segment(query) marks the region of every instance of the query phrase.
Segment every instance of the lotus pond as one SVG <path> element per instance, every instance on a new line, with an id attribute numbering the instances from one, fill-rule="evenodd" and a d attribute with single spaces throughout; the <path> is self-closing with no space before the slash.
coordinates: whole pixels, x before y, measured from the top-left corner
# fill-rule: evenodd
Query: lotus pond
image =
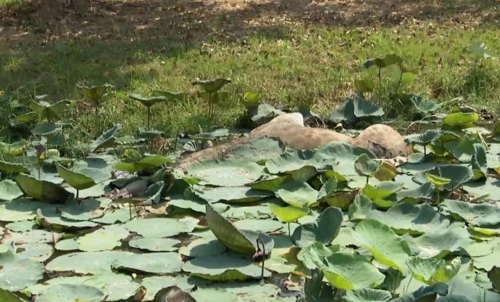
<path id="1" fill-rule="evenodd" d="M 0 186 L 0 298 L 1 302 L 22 301 L 275 301 L 500 301 L 500 190 L 498 181 L 500 169 L 500 143 L 496 143 L 497 129 L 489 131 L 466 122 L 457 130 L 432 129 L 405 137 L 417 152 L 403 161 L 380 161 L 368 150 L 341 143 L 328 143 L 314 150 L 289 150 L 276 138 L 256 138 L 234 148 L 230 157 L 194 163 L 184 172 L 174 169 L 178 155 L 142 154 L 119 138 L 117 125 L 100 136 L 82 158 L 65 158 L 56 150 L 37 145 L 26 152 L 17 152 L 26 145 L 2 145 L 11 158 L 0 162 L 1 179 Z M 467 120 L 472 114 L 455 113 L 454 119 Z"/>

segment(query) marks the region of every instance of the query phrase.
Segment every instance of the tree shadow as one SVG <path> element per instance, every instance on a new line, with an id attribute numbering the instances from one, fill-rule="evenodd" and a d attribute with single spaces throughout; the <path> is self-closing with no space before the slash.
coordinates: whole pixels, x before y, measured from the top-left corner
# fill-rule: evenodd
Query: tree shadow
<path id="1" fill-rule="evenodd" d="M 460 1 L 434 0 L 419 1 L 405 0 L 388 2 L 383 0 L 356 0 L 338 1 L 285 0 L 273 1 L 257 0 L 250 2 L 238 0 L 227 1 L 215 0 L 133 0 L 129 1 L 109 0 L 72 0 L 72 7 L 65 7 L 62 0 L 28 0 L 27 4 L 9 8 L 0 13 L 0 66 L 3 70 L 0 75 L 0 82 L 7 86 L 3 90 L 12 91 L 24 85 L 30 90 L 46 90 L 42 85 L 51 85 L 50 92 L 61 98 L 73 96 L 77 92 L 67 87 L 74 87 L 74 80 L 90 80 L 95 83 L 107 82 L 124 89 L 128 88 L 132 79 L 154 77 L 156 71 L 130 67 L 148 63 L 152 57 L 163 58 L 180 58 L 188 51 L 201 48 L 210 39 L 233 43 L 244 43 L 247 37 L 260 37 L 264 39 L 287 39 L 292 24 L 307 26 L 320 24 L 330 27 L 358 28 L 363 27 L 391 27 L 410 20 L 424 21 L 429 20 L 442 24 L 480 24 L 484 26 L 497 26 L 500 19 L 499 10 L 495 8 L 495 1 L 482 1 L 464 0 Z"/>

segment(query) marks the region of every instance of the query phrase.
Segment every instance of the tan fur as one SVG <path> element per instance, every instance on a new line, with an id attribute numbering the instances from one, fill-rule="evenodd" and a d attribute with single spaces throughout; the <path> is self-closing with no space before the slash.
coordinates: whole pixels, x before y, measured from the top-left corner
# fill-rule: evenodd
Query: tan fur
<path id="1" fill-rule="evenodd" d="M 403 138 L 398 132 L 388 125 L 380 124 L 374 124 L 362 131 L 358 136 L 353 139 L 353 145 L 367 149 L 373 152 L 378 157 L 391 158 L 399 156 L 407 156 L 414 152 L 412 149 L 408 147 Z"/>
<path id="2" fill-rule="evenodd" d="M 248 137 L 244 137 L 215 147 L 199 151 L 188 155 L 180 160 L 175 167 L 178 169 L 185 170 L 193 163 L 199 161 L 208 159 L 221 158 L 230 154 L 232 148 L 245 143 L 254 138 L 267 136 L 268 137 L 278 137 L 289 148 L 297 150 L 302 149 L 312 150 L 325 143 L 334 141 L 347 143 L 370 150 L 378 157 L 383 158 L 393 158 L 401 155 L 406 156 L 412 153 L 412 149 L 407 146 L 403 138 L 399 133 L 389 126 L 381 124 L 372 125 L 363 131 L 354 139 L 348 136 L 329 129 L 304 127 L 302 115 L 299 113 L 282 114 L 276 117 L 268 123 L 260 126 L 251 131 Z"/>

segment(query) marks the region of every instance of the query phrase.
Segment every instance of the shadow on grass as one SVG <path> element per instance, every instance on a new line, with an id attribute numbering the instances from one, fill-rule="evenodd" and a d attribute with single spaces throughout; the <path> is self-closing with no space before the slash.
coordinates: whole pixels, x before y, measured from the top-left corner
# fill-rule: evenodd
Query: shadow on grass
<path id="1" fill-rule="evenodd" d="M 97 82 L 110 81 L 125 90 L 133 77 L 149 76 L 147 70 L 140 74 L 128 70 L 127 66 L 145 63 L 153 57 L 173 58 L 180 57 L 189 49 L 198 49 L 206 41 L 212 38 L 229 42 L 244 43 L 244 37 L 261 37 L 265 39 L 284 39 L 288 37 L 289 25 L 296 23 L 307 25 L 322 24 L 329 26 L 352 28 L 367 26 L 392 26 L 408 20 L 432 20 L 439 23 L 444 22 L 456 26 L 475 22 L 487 26 L 496 25 L 500 17 L 499 11 L 494 9 L 495 1 L 440 1 L 430 0 L 420 1 L 416 5 L 413 0 L 393 1 L 375 0 L 328 1 L 314 2 L 307 0 L 267 1 L 259 0 L 248 2 L 243 1 L 149 0 L 118 1 L 114 0 L 72 0 L 72 7 L 63 7 L 64 0 L 27 0 L 0 13 L 0 43 L 0 65 L 3 69 L 0 79 L 7 91 L 32 82 L 55 86 L 55 94 L 62 97 L 74 83 L 67 83 L 78 79 L 91 80 Z"/>
<path id="2" fill-rule="evenodd" d="M 154 81 L 158 74 L 158 70 L 147 67 L 153 57 L 162 60 L 175 58 L 180 59 L 189 51 L 193 50 L 202 52 L 204 43 L 213 39 L 230 43 L 244 43 L 247 37 L 258 37 L 264 40 L 286 39 L 289 35 L 291 26 L 295 24 L 306 26 L 319 24 L 337 28 L 388 27 L 415 20 L 432 20 L 436 23 L 456 28 L 476 24 L 495 27 L 500 17 L 498 10 L 494 10 L 495 1 L 420 1 L 415 5 L 413 0 L 394 1 L 372 0 L 329 1 L 313 2 L 309 0 L 253 1 L 227 0 L 198 1 L 194 0 L 74 0 L 71 7 L 63 7 L 64 0 L 27 0 L 27 2 L 4 10 L 0 15 L 0 90 L 11 93 L 23 86 L 23 91 L 34 94 L 49 93 L 53 99 L 73 98 L 77 94 L 75 83 L 84 80 L 96 84 L 111 83 L 121 90 L 128 90 L 134 81 Z M 198 113 L 193 113 L 191 119 L 198 120 Z M 145 68 L 136 68 L 142 64 Z"/>

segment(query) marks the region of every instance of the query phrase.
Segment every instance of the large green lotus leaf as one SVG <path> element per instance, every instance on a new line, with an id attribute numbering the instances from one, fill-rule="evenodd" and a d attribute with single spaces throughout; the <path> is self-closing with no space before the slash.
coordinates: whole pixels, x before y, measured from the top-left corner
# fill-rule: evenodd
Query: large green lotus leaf
<path id="1" fill-rule="evenodd" d="M 58 163 L 54 163 L 60 176 L 71 186 L 78 190 L 82 190 L 87 189 L 95 185 L 96 185 L 96 183 L 92 178 L 88 177 L 83 174 L 77 172 L 71 171 L 71 170 L 64 167 Z M 99 170 L 95 169 L 97 170 L 95 171 L 101 171 Z"/>
<path id="2" fill-rule="evenodd" d="M 378 262 L 398 270 L 404 274 L 406 273 L 406 260 L 409 258 L 410 250 L 407 243 L 400 237 L 388 226 L 376 220 L 370 219 L 366 219 L 357 224 L 353 234 L 356 240 L 364 247 L 370 251 Z"/>
<path id="3" fill-rule="evenodd" d="M 494 266 L 500 266 L 500 260 L 498 256 L 500 252 L 500 244 L 497 243 L 499 242 L 493 242 L 492 245 L 492 252 L 486 255 L 479 257 L 474 257 L 474 267 L 478 269 L 482 269 L 483 270 L 488 271 L 492 270 Z"/>
<path id="4" fill-rule="evenodd" d="M 92 222 L 94 222 L 102 224 L 111 224 L 120 223 L 118 222 L 124 223 L 131 220 L 132 219 L 137 216 L 137 214 L 134 210 L 130 216 L 130 211 L 128 208 L 124 208 L 110 209 L 108 208 L 104 215 L 100 217 L 92 219 Z"/>
<path id="5" fill-rule="evenodd" d="M 253 162 L 262 163 L 275 156 L 277 156 L 284 152 L 285 147 L 279 138 L 271 137 L 258 137 L 250 140 L 246 143 L 235 147 L 231 150 L 230 157 L 233 158 L 245 160 Z"/>
<path id="6" fill-rule="evenodd" d="M 333 142 L 329 142 L 318 147 L 315 156 L 316 158 L 326 160 L 329 164 L 333 170 L 339 173 L 344 176 L 354 176 L 358 175 L 356 172 L 354 165 L 357 159 L 364 154 L 369 159 L 373 159 L 377 157 L 374 154 L 364 148 L 356 147 L 350 144 L 345 143 Z"/>
<path id="7" fill-rule="evenodd" d="M 309 245 L 303 248 L 296 254 L 297 260 L 301 261 L 304 266 L 308 269 L 313 269 L 317 267 L 316 263 L 322 263 L 323 259 L 327 258 L 338 251 L 338 247 L 332 246 L 326 247 L 323 243 L 319 242 L 314 242 Z"/>
<path id="8" fill-rule="evenodd" d="M 60 273 L 67 272 L 72 272 L 75 274 L 92 274 L 97 275 L 112 272 L 111 265 L 116 259 L 129 259 L 128 257 L 135 254 L 129 252 L 119 251 L 101 251 L 97 252 L 76 252 L 63 255 L 53 259 L 45 267 L 47 271 Z"/>
<path id="9" fill-rule="evenodd" d="M 317 241 L 322 243 L 328 246 L 333 241 L 338 234 L 343 221 L 343 215 L 341 209 L 334 207 L 329 207 L 320 214 L 315 222 L 305 224 L 301 225 L 294 230 L 292 235 L 292 239 L 296 245 L 303 248 Z"/>
<path id="10" fill-rule="evenodd" d="M 482 196 L 487 194 L 487 198 L 496 201 L 500 201 L 500 181 L 496 178 L 492 177 L 488 177 L 488 178 L 484 180 L 472 181 L 467 183 L 463 185 L 463 189 L 471 195 L 475 197 Z"/>
<path id="11" fill-rule="evenodd" d="M 230 203 L 248 203 L 257 201 L 264 198 L 272 195 L 271 192 L 253 189 L 249 187 L 209 187 L 194 185 L 192 188 L 193 193 L 200 198 L 210 203 L 214 203 L 222 201 Z"/>
<path id="12" fill-rule="evenodd" d="M 73 171 L 64 167 L 58 163 L 55 163 L 56 167 L 59 174 L 69 185 L 78 190 L 84 190 L 92 187 L 99 183 L 111 178 L 111 175 L 108 170 L 103 169 L 89 168 L 81 168 L 75 171 Z"/>
<path id="13" fill-rule="evenodd" d="M 219 186 L 228 186 L 239 187 L 256 181 L 262 176 L 264 167 L 250 161 L 241 159 L 228 159 L 224 160 L 209 160 L 196 163 L 190 166 L 187 172 L 188 176 L 199 179 L 210 185 Z"/>
<path id="14" fill-rule="evenodd" d="M 66 100 L 59 101 L 53 104 L 51 104 L 45 101 L 41 100 L 38 102 L 33 100 L 29 102 L 29 106 L 33 111 L 37 113 L 43 118 L 47 120 L 57 120 L 62 112 L 69 109 L 70 101 Z"/>
<path id="15" fill-rule="evenodd" d="M 176 239 L 164 238 L 137 238 L 129 241 L 128 243 L 130 247 L 156 252 L 171 252 L 175 251 L 180 248 L 175 245 L 180 245 L 181 241 Z"/>
<path id="16" fill-rule="evenodd" d="M 405 190 L 400 191 L 396 193 L 396 200 L 399 202 L 417 203 L 421 201 L 431 201 L 434 191 L 434 185 L 429 182 L 424 183 L 424 184 L 411 189 Z"/>
<path id="17" fill-rule="evenodd" d="M 22 291 L 34 295 L 36 295 L 43 291 L 45 291 L 53 286 L 64 284 L 75 285 L 85 285 L 92 286 L 99 289 L 107 295 L 108 295 L 106 301 L 120 301 L 125 300 L 134 295 L 141 285 L 134 281 L 131 277 L 123 274 L 105 273 L 94 276 L 82 276 L 58 277 L 50 279 L 41 284 L 36 284 L 29 287 Z"/>
<path id="18" fill-rule="evenodd" d="M 25 302 L 25 300 L 23 300 L 14 294 L 9 291 L 1 289 L 0 290 L 0 301 L 5 302 Z"/>
<path id="19" fill-rule="evenodd" d="M 266 165 L 265 165 L 270 174 L 278 174 L 287 173 L 298 170 L 305 166 L 310 166 L 314 167 L 318 170 L 323 169 L 329 165 L 328 161 L 324 158 L 318 157 L 315 151 L 309 150 L 288 150 L 277 156 L 271 158 L 267 160 Z"/>
<path id="20" fill-rule="evenodd" d="M 333 244 L 338 245 L 342 247 L 350 246 L 350 245 L 359 247 L 361 245 L 355 240 L 353 232 L 354 234 L 354 232 L 352 228 L 348 227 L 341 227 L 338 234 L 333 243 Z"/>
<path id="21" fill-rule="evenodd" d="M 181 271 L 182 261 L 181 257 L 178 253 L 164 252 L 157 252 L 159 253 L 135 254 L 131 254 L 124 257 L 117 258 L 112 262 L 111 267 L 114 269 L 136 272 L 156 274 L 162 275 L 176 273 Z"/>
<path id="22" fill-rule="evenodd" d="M 376 173 L 378 172 L 381 167 L 382 163 L 371 158 L 366 154 L 362 154 L 355 160 L 354 164 L 354 168 L 357 174 L 361 176 L 370 177 L 371 177 Z"/>
<path id="23" fill-rule="evenodd" d="M 226 251 L 226 247 L 212 234 L 208 235 L 208 233 L 206 238 L 200 238 L 195 240 L 191 242 L 186 246 L 180 248 L 179 253 L 186 256 L 193 257 L 206 257 L 214 255 L 221 254 Z"/>
<path id="24" fill-rule="evenodd" d="M 370 198 L 369 198 L 362 194 L 358 194 L 354 199 L 352 204 L 349 206 L 348 211 L 348 216 L 350 221 L 362 220 L 367 218 L 367 214 L 375 208 L 373 203 Z"/>
<path id="25" fill-rule="evenodd" d="M 57 170 L 54 166 L 50 165 L 42 165 L 41 169 L 39 171 L 38 168 L 34 166 L 30 166 L 29 169 L 30 175 L 35 177 L 37 179 L 42 180 L 59 185 L 63 183 L 64 181 L 57 172 Z M 40 171 L 40 176 L 38 177 L 39 173 Z"/>
<path id="26" fill-rule="evenodd" d="M 119 162 L 114 165 L 115 170 L 126 171 L 132 173 L 145 169 L 154 169 L 159 167 L 165 164 L 171 164 L 174 162 L 173 158 L 166 157 L 161 155 L 153 155 L 147 156 L 142 158 L 135 162 Z"/>
<path id="27" fill-rule="evenodd" d="M 217 238 L 229 249 L 240 253 L 253 255 L 258 250 L 257 243 L 257 239 L 261 239 L 265 246 L 266 254 L 270 253 L 274 246 L 274 242 L 271 238 L 264 234 L 248 230 L 239 230 L 228 220 L 210 206 L 207 203 L 206 208 L 206 218 L 208 226 Z"/>
<path id="28" fill-rule="evenodd" d="M 60 238 L 62 234 L 57 232 L 53 232 L 45 230 L 34 230 L 26 232 L 12 232 L 1 241 L 5 243 L 15 242 L 16 244 L 33 243 L 52 243 L 56 240 Z"/>
<path id="29" fill-rule="evenodd" d="M 424 145 L 424 146 L 433 142 L 441 137 L 443 133 L 443 131 L 439 129 L 428 129 L 430 130 L 426 130 L 424 133 L 418 134 L 414 134 L 410 135 L 405 138 L 406 141 L 411 144 L 415 144 Z"/>
<path id="30" fill-rule="evenodd" d="M 61 128 L 58 124 L 51 122 L 45 122 L 35 126 L 32 130 L 33 135 L 44 136 L 51 136 L 57 134 L 60 130 L 61 132 Z"/>
<path id="31" fill-rule="evenodd" d="M 121 241 L 128 237 L 129 233 L 127 229 L 122 226 L 118 225 L 109 225 L 80 237 L 77 240 L 78 244 L 78 248 L 83 251 L 92 252 L 98 251 L 111 250 L 116 247 L 121 246 Z"/>
<path id="32" fill-rule="evenodd" d="M 446 143 L 445 147 L 450 150 L 452 154 L 455 158 L 461 162 L 470 162 L 475 151 L 474 144 L 478 143 L 478 144 L 482 145 L 482 141 L 480 137 L 476 135 L 471 135 L 467 134 L 460 137 L 459 141 L 454 141 Z"/>
<path id="33" fill-rule="evenodd" d="M 236 281 L 242 281 L 254 279 L 259 279 L 261 276 L 261 268 L 252 262 L 252 260 L 239 257 L 237 255 L 225 254 L 223 255 L 219 255 L 207 257 L 199 257 L 186 261 L 182 267 L 183 271 L 190 273 L 190 275 L 213 281 L 227 282 Z M 268 277 L 272 274 L 264 269 L 264 278 Z"/>
<path id="34" fill-rule="evenodd" d="M 116 137 L 121 129 L 122 128 L 121 124 L 116 124 L 111 128 L 106 131 L 101 135 L 91 144 L 89 148 L 89 152 L 93 153 L 99 149 L 102 149 L 112 147 L 115 143 L 116 141 Z"/>
<path id="35" fill-rule="evenodd" d="M 318 199 L 321 199 L 325 197 L 330 197 L 334 195 L 337 191 L 338 187 L 338 178 L 335 176 L 331 177 L 327 180 L 327 181 L 323 183 L 318 193 Z"/>
<path id="36" fill-rule="evenodd" d="M 144 237 L 161 238 L 167 237 L 171 237 L 177 235 L 181 233 L 188 233 L 193 231 L 195 227 L 198 223 L 198 220 L 190 217 L 180 219 L 170 218 L 152 218 L 133 220 L 126 223 L 125 222 L 125 226 L 130 232 L 134 232 Z"/>
<path id="37" fill-rule="evenodd" d="M 80 285 L 70 284 L 58 284 L 44 290 L 40 292 L 38 296 L 36 297 L 35 302 L 58 302 L 75 301 L 98 302 L 102 301 L 105 297 L 104 292 L 97 288 L 89 285 L 79 284 Z"/>
<path id="38" fill-rule="evenodd" d="M 43 278 L 44 268 L 43 263 L 14 254 L 9 251 L 0 254 L 0 289 L 11 291 L 19 291 L 31 285 L 35 284 Z"/>
<path id="39" fill-rule="evenodd" d="M 294 221 L 308 214 L 310 210 L 307 208 L 302 208 L 290 206 L 284 207 L 274 204 L 270 204 L 269 206 L 274 215 L 281 221 L 286 223 Z"/>
<path id="40" fill-rule="evenodd" d="M 296 297 L 288 297 L 285 295 L 281 295 L 281 289 L 277 286 L 273 284 L 258 284 L 260 283 L 249 281 L 251 282 L 238 282 L 224 283 L 206 284 L 208 285 L 201 284 L 198 286 L 198 290 L 191 292 L 191 295 L 199 301 L 211 301 L 215 302 L 220 301 L 234 301 L 251 302 L 255 301 L 270 302 L 277 300 L 283 302 L 296 302 Z M 210 295 L 210 299 L 206 297 Z"/>
<path id="41" fill-rule="evenodd" d="M 321 269 L 326 279 L 336 288 L 343 290 L 349 290 L 374 287 L 380 284 L 384 281 L 385 276 L 379 272 L 377 268 L 367 261 L 365 257 L 348 253 L 343 253 L 339 252 L 331 255 L 319 262 L 315 261 L 317 267 Z"/>
<path id="42" fill-rule="evenodd" d="M 43 243 L 25 243 L 27 244 L 16 245 L 16 255 L 40 262 L 44 262 L 52 256 L 54 249 L 51 244 Z"/>
<path id="43" fill-rule="evenodd" d="M 251 230 L 256 232 L 267 233 L 271 233 L 281 229 L 285 226 L 279 221 L 268 219 L 249 219 L 243 219 L 232 222 L 235 227 L 241 230 Z"/>
<path id="44" fill-rule="evenodd" d="M 409 269 L 413 275 L 413 277 L 422 282 L 429 283 L 434 283 L 432 279 L 434 275 L 440 268 L 445 266 L 445 261 L 441 259 L 432 258 L 410 257 L 407 262 Z"/>
<path id="45" fill-rule="evenodd" d="M 15 199 L 23 195 L 23 193 L 20 189 L 16 182 L 13 181 L 8 179 L 6 179 L 0 182 L 0 200 L 6 201 L 10 201 Z"/>
<path id="46" fill-rule="evenodd" d="M 406 203 L 401 203 L 392 207 L 385 212 L 374 210 L 368 213 L 366 218 L 376 220 L 389 226 L 394 229 L 396 233 L 401 234 L 409 232 L 411 234 L 422 234 L 428 231 L 436 229 L 444 229 L 448 227 L 451 221 L 441 214 L 440 214 L 433 208 L 427 204 L 418 205 L 414 205 Z"/>
<path id="47" fill-rule="evenodd" d="M 455 200 L 445 199 L 441 204 L 446 210 L 453 214 L 461 218 L 470 225 L 483 228 L 488 228 L 497 229 L 500 225 L 500 208 L 490 203 L 471 203 Z"/>
<path id="48" fill-rule="evenodd" d="M 441 258 L 452 252 L 457 251 L 462 247 L 468 246 L 471 242 L 471 240 L 467 231 L 461 224 L 453 223 L 448 228 L 442 229 L 436 229 L 430 230 L 418 238 L 413 239 L 413 243 L 416 244 L 418 251 L 418 255 L 422 257 L 428 257 Z"/>
<path id="49" fill-rule="evenodd" d="M 110 179 L 99 183 L 87 189 L 82 190 L 78 190 L 66 184 L 63 184 L 63 188 L 69 192 L 76 196 L 78 192 L 78 195 L 79 199 L 96 198 L 102 196 L 104 196 L 110 189 L 109 184 L 113 181 Z"/>
<path id="50" fill-rule="evenodd" d="M 51 203 L 63 203 L 70 197 L 70 193 L 65 190 L 60 186 L 51 182 L 43 180 L 39 180 L 24 173 L 20 173 L 15 180 L 18 185 L 23 192 L 27 195 L 35 199 Z"/>
<path id="51" fill-rule="evenodd" d="M 427 301 L 442 301 L 442 297 L 437 300 L 436 299 L 438 295 L 443 296 L 448 295 L 448 285 L 444 283 L 440 282 L 429 286 L 422 286 L 414 292 L 398 298 L 391 300 L 391 302 L 414 302 L 423 301 L 421 302 Z M 462 302 L 459 300 L 449 300 L 450 302 L 453 301 Z"/>
<path id="52" fill-rule="evenodd" d="M 266 219 L 272 217 L 272 213 L 269 206 L 271 204 L 282 206 L 286 205 L 284 202 L 276 198 L 270 198 L 254 203 L 250 205 L 244 204 L 239 205 L 233 204 L 227 209 L 214 207 L 219 204 L 213 204 L 212 207 L 220 212 L 224 217 L 232 219 L 243 219 L 247 218 L 258 219 Z"/>
<path id="53" fill-rule="evenodd" d="M 78 221 L 67 219 L 63 217 L 59 214 L 57 209 L 49 208 L 43 209 L 37 209 L 36 223 L 46 228 L 57 230 L 72 230 L 86 228 L 90 228 L 98 226 L 98 224 L 90 221 Z"/>
<path id="54" fill-rule="evenodd" d="M 170 286 L 176 286 L 186 291 L 190 291 L 194 287 L 194 283 L 190 284 L 187 277 L 178 275 L 176 276 L 156 276 L 146 277 L 141 280 L 141 285 L 146 288 L 146 295 L 143 299 L 143 301 L 152 301 L 155 296 L 161 289 L 166 288 Z"/>
<path id="55" fill-rule="evenodd" d="M 197 85 L 206 92 L 210 93 L 214 93 L 218 91 L 225 85 L 232 82 L 231 81 L 230 79 L 222 78 L 217 78 L 215 79 L 211 79 L 199 80 L 199 79 L 192 81 L 191 85 Z"/>
<path id="56" fill-rule="evenodd" d="M 164 96 L 161 96 L 145 97 L 138 94 L 129 94 L 129 96 L 130 98 L 138 101 L 142 104 L 147 107 L 150 107 L 156 104 L 162 102 L 164 102 L 168 99 Z"/>
<path id="57" fill-rule="evenodd" d="M 78 249 L 78 245 L 77 238 L 70 238 L 68 239 L 64 239 L 57 242 L 54 247 L 55 247 L 56 250 L 63 251 L 77 251 Z"/>
<path id="58" fill-rule="evenodd" d="M 374 185 L 366 184 L 363 189 L 362 192 L 365 196 L 373 200 L 385 199 L 396 193 L 400 192 L 404 186 L 404 184 L 399 182 L 391 181 L 384 181 Z"/>
<path id="59" fill-rule="evenodd" d="M 11 231 L 16 232 L 27 232 L 29 231 L 38 229 L 39 227 L 34 220 L 25 220 L 21 221 L 18 221 L 9 223 L 4 226 Z"/>
<path id="60" fill-rule="evenodd" d="M 271 175 L 265 174 L 264 176 L 257 181 L 251 184 L 250 183 L 250 187 L 254 189 L 268 191 L 273 192 L 277 190 L 283 183 L 290 180 L 290 177 L 287 175 L 280 176 L 278 175 Z"/>
<path id="61" fill-rule="evenodd" d="M 53 207 L 55 206 L 38 201 L 25 199 L 17 199 L 12 201 L 0 204 L 0 221 L 7 222 L 20 221 L 34 219 L 36 216 L 36 210 L 40 208 Z"/>
<path id="62" fill-rule="evenodd" d="M 27 168 L 23 164 L 19 163 L 13 163 L 4 161 L 0 161 L 0 171 L 2 171 L 8 174 L 27 173 L 29 172 Z"/>
<path id="63" fill-rule="evenodd" d="M 376 158 L 372 153 L 365 149 L 353 146 L 349 144 L 334 142 L 329 142 L 318 147 L 315 151 L 309 150 L 288 151 L 275 158 L 269 159 L 266 163 L 266 167 L 271 174 L 278 174 L 298 170 L 305 166 L 310 166 L 314 167 L 319 171 L 327 169 L 332 169 L 345 176 L 352 176 L 357 175 L 354 169 L 354 162 L 360 155 L 365 154 L 370 158 Z"/>
<path id="64" fill-rule="evenodd" d="M 419 184 L 423 184 L 428 181 L 425 174 L 428 173 L 445 178 L 451 179 L 451 182 L 448 184 L 441 187 L 447 190 L 452 190 L 465 183 L 473 179 L 474 173 L 471 167 L 469 166 L 454 164 L 449 164 L 445 165 L 440 165 L 435 167 L 428 170 L 422 171 L 416 174 L 413 178 L 414 181 Z"/>
<path id="65" fill-rule="evenodd" d="M 285 183 L 278 188 L 275 193 L 277 197 L 281 199 L 288 204 L 292 206 L 299 207 L 307 207 L 317 202 L 318 196 L 318 192 L 310 186 L 307 182 L 303 181 L 293 181 Z"/>
<path id="66" fill-rule="evenodd" d="M 451 298 L 451 296 L 449 300 L 443 300 L 447 297 L 440 298 L 439 302 L 441 301 L 452 302 L 458 301 L 459 302 L 465 301 L 482 302 L 495 302 L 500 301 L 500 294 L 492 291 L 486 290 L 480 287 L 476 284 L 470 281 L 463 278 L 454 278 L 447 283 L 450 289 L 451 294 L 456 297 L 462 297 L 462 301 L 456 298 Z"/>
<path id="67" fill-rule="evenodd" d="M 453 278 L 460 272 L 462 264 L 461 259 L 460 257 L 456 257 L 446 262 L 444 266 L 442 266 L 433 274 L 432 279 L 432 283 L 437 282 L 447 282 Z"/>
<path id="68" fill-rule="evenodd" d="M 80 204 L 74 203 L 68 206 L 61 209 L 61 217 L 71 220 L 78 221 L 85 221 L 101 217 L 105 214 L 104 208 L 112 201 L 106 198 L 101 199 L 89 199 L 85 200 Z"/>
<path id="69" fill-rule="evenodd" d="M 391 292 L 385 290 L 364 288 L 362 289 L 348 290 L 343 298 L 345 302 L 363 302 L 367 301 L 374 302 L 382 302 L 389 301 L 393 298 Z"/>

